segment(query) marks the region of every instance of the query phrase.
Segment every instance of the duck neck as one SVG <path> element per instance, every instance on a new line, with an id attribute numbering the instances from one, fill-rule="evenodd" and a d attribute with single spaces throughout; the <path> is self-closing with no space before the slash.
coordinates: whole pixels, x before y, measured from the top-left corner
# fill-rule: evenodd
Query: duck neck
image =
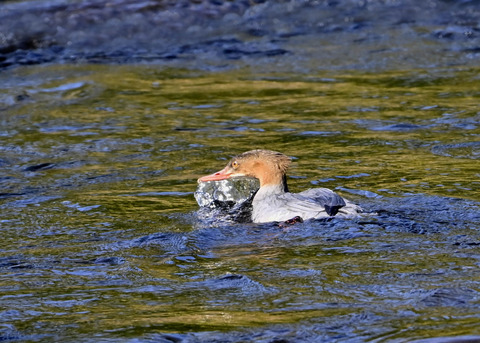
<path id="1" fill-rule="evenodd" d="M 282 186 L 284 190 L 284 194 L 285 193 L 289 192 L 287 182 L 286 175 L 283 175 L 282 180 Z"/>
<path id="2" fill-rule="evenodd" d="M 282 181 L 283 182 L 277 183 L 270 183 L 261 185 L 259 189 L 255 195 L 254 200 L 255 202 L 260 201 L 270 196 L 280 195 L 285 193 L 288 192 L 288 188 L 286 180 L 286 176 L 283 176 Z"/>

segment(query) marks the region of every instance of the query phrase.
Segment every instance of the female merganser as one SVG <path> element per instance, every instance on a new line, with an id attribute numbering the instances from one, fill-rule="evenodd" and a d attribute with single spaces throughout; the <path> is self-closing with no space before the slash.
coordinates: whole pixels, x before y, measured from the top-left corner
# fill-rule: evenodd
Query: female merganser
<path id="1" fill-rule="evenodd" d="M 337 215 L 344 217 L 355 216 L 362 208 L 344 199 L 329 189 L 323 188 L 310 189 L 296 194 L 288 192 L 286 173 L 291 161 L 289 157 L 281 153 L 273 151 L 259 149 L 245 152 L 233 158 L 224 169 L 213 174 L 199 178 L 197 182 L 215 181 L 244 176 L 257 178 L 261 184 L 252 201 L 252 219 L 253 223 L 278 222 L 288 221 L 300 217 L 297 221 L 330 217 Z"/>

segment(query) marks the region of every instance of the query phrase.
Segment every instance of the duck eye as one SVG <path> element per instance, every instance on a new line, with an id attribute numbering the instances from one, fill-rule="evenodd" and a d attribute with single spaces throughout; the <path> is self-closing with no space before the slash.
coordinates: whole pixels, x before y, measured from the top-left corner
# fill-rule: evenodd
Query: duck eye
<path id="1" fill-rule="evenodd" d="M 232 163 L 232 167 L 235 168 L 237 168 L 239 164 L 237 161 L 233 161 Z"/>

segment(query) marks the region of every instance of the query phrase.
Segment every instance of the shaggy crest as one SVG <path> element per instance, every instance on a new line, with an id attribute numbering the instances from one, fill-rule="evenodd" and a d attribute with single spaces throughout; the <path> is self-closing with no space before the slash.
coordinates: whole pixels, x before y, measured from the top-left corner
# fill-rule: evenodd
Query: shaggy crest
<path id="1" fill-rule="evenodd" d="M 287 156 L 279 152 L 269 150 L 259 149 L 248 151 L 236 156 L 231 160 L 230 165 L 235 161 L 240 161 L 245 159 L 256 158 L 262 160 L 269 160 L 273 162 L 272 165 L 277 166 L 281 174 L 285 174 L 292 160 Z"/>

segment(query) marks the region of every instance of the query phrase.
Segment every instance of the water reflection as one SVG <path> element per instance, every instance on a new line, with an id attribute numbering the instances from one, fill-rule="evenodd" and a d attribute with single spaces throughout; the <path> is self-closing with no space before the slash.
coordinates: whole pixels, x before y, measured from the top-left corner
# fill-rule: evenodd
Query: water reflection
<path id="1" fill-rule="evenodd" d="M 53 66 L 5 71 L 10 79 L 29 80 L 1 87 L 0 170 L 0 223 L 3 235 L 0 251 L 0 277 L 1 339 L 79 341 L 105 340 L 180 341 L 223 340 L 227 342 L 274 339 L 351 341 L 366 340 L 403 340 L 470 333 L 478 335 L 478 249 L 479 236 L 478 107 L 475 90 L 478 86 L 478 69 L 437 71 L 426 78 L 424 71 L 373 74 L 329 72 L 307 77 L 284 75 L 250 76 L 246 71 L 205 74 L 176 70 L 160 71 L 153 67 Z M 280 150 L 295 158 L 290 175 L 294 192 L 318 186 L 335 189 L 379 216 L 299 224 L 286 229 L 273 224 L 262 225 L 227 223 L 216 225 L 198 218 L 194 195 L 197 177 L 214 171 L 212 166 L 225 164 L 229 156 L 255 148 Z"/>

